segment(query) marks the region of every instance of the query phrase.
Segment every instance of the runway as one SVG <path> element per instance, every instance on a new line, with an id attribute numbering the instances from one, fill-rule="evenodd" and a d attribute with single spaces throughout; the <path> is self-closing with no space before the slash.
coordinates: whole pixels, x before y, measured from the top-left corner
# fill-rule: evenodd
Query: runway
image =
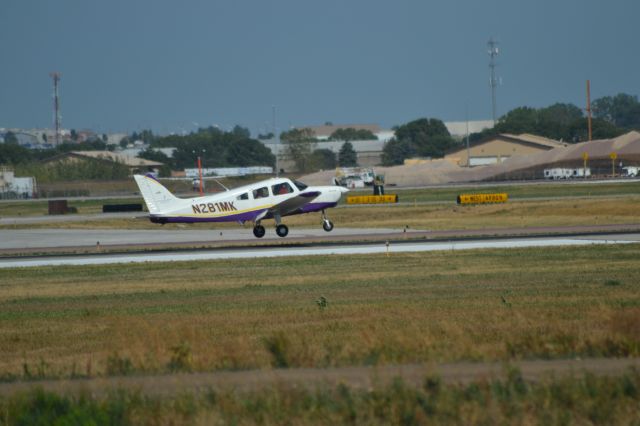
<path id="1" fill-rule="evenodd" d="M 479 249 L 498 249 L 538 247 L 580 246 L 600 244 L 627 244 L 640 242 L 640 234 L 623 234 L 591 236 L 522 238 L 481 239 L 457 241 L 394 242 L 389 244 L 378 242 L 366 244 L 340 244 L 316 246 L 278 247 L 254 247 L 223 249 L 170 251 L 151 253 L 111 254 L 99 254 L 76 256 L 49 256 L 30 258 L 14 258 L 0 259 L 0 268 L 89 265 L 98 265 L 132 263 L 221 260 L 226 259 L 242 259 L 296 256 L 376 254 L 394 254 L 414 252 L 470 250 Z"/>
<path id="2" fill-rule="evenodd" d="M 235 242 L 286 242 L 293 239 L 324 238 L 328 237 L 337 238 L 349 238 L 367 233 L 374 233 L 378 235 L 387 235 L 401 233 L 400 229 L 385 229 L 365 230 L 358 228 L 341 228 L 337 227 L 330 233 L 326 232 L 320 226 L 312 229 L 291 227 L 289 235 L 286 239 L 277 237 L 273 228 L 269 227 L 266 236 L 259 240 L 255 238 L 250 227 L 240 228 L 230 228 L 214 230 L 208 229 L 193 229 L 171 230 L 158 229 L 152 230 L 100 229 L 0 229 L 0 250 L 23 249 L 40 249 L 67 247 L 95 247 L 98 243 L 103 246 L 147 245 L 191 243 Z M 411 230 L 409 232 L 420 232 Z"/>

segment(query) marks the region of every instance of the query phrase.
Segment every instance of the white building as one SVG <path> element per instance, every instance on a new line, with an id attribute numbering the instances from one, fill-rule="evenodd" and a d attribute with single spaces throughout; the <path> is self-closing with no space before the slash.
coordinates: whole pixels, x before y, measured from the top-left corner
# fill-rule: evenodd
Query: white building
<path id="1" fill-rule="evenodd" d="M 15 177 L 14 171 L 12 169 L 5 167 L 0 167 L 0 198 L 30 198 L 34 196 L 36 189 L 35 177 Z"/>

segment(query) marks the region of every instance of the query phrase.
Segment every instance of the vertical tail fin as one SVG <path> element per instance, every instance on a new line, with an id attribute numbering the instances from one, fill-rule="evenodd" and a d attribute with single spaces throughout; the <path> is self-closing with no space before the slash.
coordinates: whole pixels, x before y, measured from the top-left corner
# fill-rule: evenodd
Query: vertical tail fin
<path id="1" fill-rule="evenodd" d="M 172 193 L 155 179 L 149 176 L 135 175 L 133 176 L 140 190 L 148 209 L 151 214 L 163 214 L 174 208 L 179 207 L 179 198 L 175 197 Z"/>

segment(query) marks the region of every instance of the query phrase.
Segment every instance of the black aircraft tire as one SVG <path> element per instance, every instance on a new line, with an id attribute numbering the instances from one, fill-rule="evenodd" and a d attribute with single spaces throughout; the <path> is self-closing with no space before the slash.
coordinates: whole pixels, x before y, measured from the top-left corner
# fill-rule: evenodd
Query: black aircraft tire
<path id="1" fill-rule="evenodd" d="M 265 229 L 262 225 L 258 225 L 253 228 L 253 233 L 256 238 L 260 238 L 264 237 L 265 233 L 266 233 Z"/>
<path id="2" fill-rule="evenodd" d="M 328 220 L 323 222 L 323 229 L 327 232 L 329 232 L 333 230 L 334 226 L 332 222 Z"/>
<path id="3" fill-rule="evenodd" d="M 289 231 L 287 226 L 283 224 L 281 224 L 276 227 L 276 232 L 279 237 L 285 237 L 287 236 Z"/>

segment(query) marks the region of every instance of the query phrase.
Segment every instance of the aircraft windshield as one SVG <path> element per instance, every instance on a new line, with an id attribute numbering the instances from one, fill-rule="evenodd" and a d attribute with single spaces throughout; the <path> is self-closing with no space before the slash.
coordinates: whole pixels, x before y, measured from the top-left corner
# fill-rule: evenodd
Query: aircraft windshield
<path id="1" fill-rule="evenodd" d="M 301 182 L 294 180 L 293 182 L 296 187 L 301 191 L 305 190 L 308 186 Z"/>

